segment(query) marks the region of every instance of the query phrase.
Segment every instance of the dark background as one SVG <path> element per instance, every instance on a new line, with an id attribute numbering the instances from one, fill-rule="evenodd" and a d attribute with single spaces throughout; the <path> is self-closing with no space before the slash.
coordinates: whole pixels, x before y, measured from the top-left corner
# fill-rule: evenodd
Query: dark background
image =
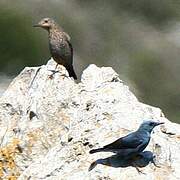
<path id="1" fill-rule="evenodd" d="M 34 0 L 28 1 L 18 0 L 14 1 L 6 0 L 0 0 L 0 81 L 3 82 L 3 77 L 13 77 L 19 73 L 25 66 L 37 66 L 46 63 L 50 57 L 46 32 L 40 29 L 35 29 L 31 26 L 36 23 L 43 17 L 52 17 L 71 35 L 71 39 L 74 49 L 75 55 L 74 59 L 75 69 L 79 77 L 83 70 L 88 64 L 93 63 L 99 66 L 112 66 L 120 76 L 140 100 L 145 103 L 160 107 L 169 119 L 176 122 L 180 122 L 180 77 L 179 73 L 180 67 L 180 0 L 118 0 L 58 0 Z"/>

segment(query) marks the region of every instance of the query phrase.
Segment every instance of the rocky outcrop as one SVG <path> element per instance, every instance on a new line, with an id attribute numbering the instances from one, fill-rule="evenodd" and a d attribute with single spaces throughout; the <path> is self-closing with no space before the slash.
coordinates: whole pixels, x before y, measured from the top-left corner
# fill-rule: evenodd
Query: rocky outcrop
<path id="1" fill-rule="evenodd" d="M 17 178 L 21 180 L 32 179 L 84 179 L 119 179 L 123 180 L 132 179 L 180 179 L 180 173 L 179 169 L 180 163 L 180 126 L 166 119 L 160 109 L 142 103 L 132 94 L 128 88 L 119 78 L 117 73 L 111 67 L 104 67 L 100 68 L 95 65 L 91 65 L 83 72 L 80 83 L 76 83 L 70 78 L 62 75 L 67 71 L 60 65 L 58 70 L 62 73 L 56 73 L 53 78 L 50 78 L 51 71 L 55 65 L 54 61 L 50 60 L 47 65 L 33 68 L 26 67 L 12 82 L 9 87 L 0 99 L 0 135 L 1 139 L 0 164 L 0 176 L 2 179 L 11 178 Z M 152 135 L 151 142 L 144 153 L 155 157 L 155 162 L 159 167 L 154 166 L 151 162 L 151 158 L 146 161 L 144 165 L 138 165 L 139 160 L 136 165 L 141 167 L 142 174 L 138 172 L 132 163 L 124 164 L 118 157 L 114 156 L 110 153 L 99 153 L 91 155 L 88 153 L 90 149 L 105 145 L 130 132 L 136 130 L 139 125 L 145 119 L 155 119 L 166 123 L 161 128 L 157 127 Z M 93 170 L 88 171 L 89 167 Z"/>

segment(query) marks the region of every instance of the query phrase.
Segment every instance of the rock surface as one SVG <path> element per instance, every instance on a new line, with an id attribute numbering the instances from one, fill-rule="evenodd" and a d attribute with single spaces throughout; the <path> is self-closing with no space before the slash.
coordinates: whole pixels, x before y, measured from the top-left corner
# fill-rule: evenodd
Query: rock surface
<path id="1" fill-rule="evenodd" d="M 0 176 L 2 179 L 11 178 L 23 180 L 34 179 L 45 179 L 49 180 L 70 179 L 86 180 L 91 179 L 118 179 L 125 180 L 132 179 L 145 180 L 160 179 L 167 180 L 180 179 L 180 125 L 173 123 L 166 119 L 160 109 L 139 102 L 135 96 L 130 92 L 128 88 L 119 78 L 117 73 L 111 67 L 104 67 L 100 68 L 92 64 L 83 72 L 80 83 L 76 83 L 71 78 L 63 76 L 61 73 L 56 73 L 52 79 L 48 78 L 55 66 L 54 60 L 50 60 L 47 65 L 39 67 L 31 68 L 27 67 L 13 80 L 9 87 L 0 99 L 0 127 L 1 147 Z M 140 170 L 144 173 L 139 173 L 133 166 L 122 167 L 118 167 L 119 160 L 115 157 L 111 157 L 112 153 L 99 153 L 91 155 L 88 153 L 90 149 L 102 146 L 113 141 L 122 136 L 137 129 L 139 125 L 145 119 L 153 119 L 166 122 L 164 126 L 155 128 L 151 141 L 146 150 L 150 151 L 156 156 L 155 160 L 159 167 L 155 167 L 151 162 Z M 98 159 L 97 165 L 93 170 L 88 171 L 89 165 Z M 62 66 L 59 67 L 60 72 L 66 72 Z M 116 164 L 114 165 L 114 159 L 116 159 Z"/>

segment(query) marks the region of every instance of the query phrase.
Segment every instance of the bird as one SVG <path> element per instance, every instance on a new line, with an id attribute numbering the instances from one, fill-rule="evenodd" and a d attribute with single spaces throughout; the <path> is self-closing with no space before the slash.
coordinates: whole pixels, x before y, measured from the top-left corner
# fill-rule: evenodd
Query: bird
<path id="1" fill-rule="evenodd" d="M 113 142 L 101 148 L 95 149 L 90 150 L 89 153 L 91 154 L 99 152 L 112 152 L 118 154 L 123 157 L 125 156 L 129 157 L 128 158 L 141 152 L 146 148 L 149 143 L 151 137 L 151 133 L 154 128 L 155 127 L 159 125 L 164 124 L 164 122 L 158 122 L 151 120 L 146 120 L 142 122 L 142 123 L 137 130 L 137 131 L 131 133 L 125 136 L 120 138 Z"/>
<path id="2" fill-rule="evenodd" d="M 49 46 L 50 52 L 53 58 L 56 62 L 57 63 L 55 69 L 56 71 L 56 69 L 59 64 L 64 66 L 68 72 L 70 77 L 73 77 L 76 81 L 77 77 L 73 67 L 73 48 L 71 43 L 70 42 L 70 36 L 51 18 L 43 18 L 37 23 L 39 24 L 35 24 L 34 27 L 40 27 L 48 31 Z M 55 70 L 54 72 L 56 72 Z"/>

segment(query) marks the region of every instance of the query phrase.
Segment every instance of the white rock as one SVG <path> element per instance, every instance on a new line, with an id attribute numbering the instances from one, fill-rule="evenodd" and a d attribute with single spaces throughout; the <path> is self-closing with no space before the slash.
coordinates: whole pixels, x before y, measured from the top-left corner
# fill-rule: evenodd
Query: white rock
<path id="1" fill-rule="evenodd" d="M 7 90 L 0 99 L 0 122 L 1 149 L 13 144 L 12 140 L 16 138 L 19 140 L 18 147 L 21 147 L 22 151 L 14 153 L 12 158 L 16 161 L 16 170 L 10 168 L 6 173 L 4 172 L 4 178 L 13 171 L 21 173 L 18 179 L 22 180 L 27 179 L 66 179 L 70 180 L 79 179 L 87 180 L 96 179 L 119 179 L 123 180 L 132 179 L 148 180 L 157 179 L 180 179 L 180 173 L 179 169 L 180 163 L 180 126 L 166 119 L 160 109 L 139 102 L 135 96 L 130 92 L 128 88 L 119 78 L 117 73 L 111 67 L 104 67 L 100 68 L 95 65 L 91 65 L 83 72 L 80 83 L 76 83 L 71 78 L 65 77 L 60 73 L 56 73 L 53 79 L 49 79 L 50 72 L 55 66 L 54 60 L 50 60 L 47 65 L 36 68 L 25 68 L 12 82 Z M 157 127 L 152 135 L 152 139 L 146 150 L 152 151 L 156 156 L 156 160 L 161 167 L 157 168 L 152 163 L 141 169 L 145 174 L 139 174 L 134 167 L 117 168 L 101 165 L 97 165 L 92 171 L 88 171 L 90 164 L 97 159 L 109 157 L 111 153 L 99 153 L 91 155 L 89 153 L 90 147 L 99 147 L 107 144 L 128 133 L 137 129 L 139 125 L 144 119 L 154 119 L 160 121 L 164 121 L 165 125 L 161 129 Z M 63 67 L 59 66 L 59 70 L 67 73 Z"/>

